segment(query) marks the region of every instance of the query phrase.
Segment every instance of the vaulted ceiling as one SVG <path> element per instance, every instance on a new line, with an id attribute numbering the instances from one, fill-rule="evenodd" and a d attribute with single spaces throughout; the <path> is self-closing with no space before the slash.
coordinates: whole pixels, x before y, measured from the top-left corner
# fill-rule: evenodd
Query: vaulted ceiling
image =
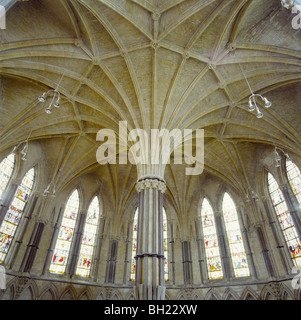
<path id="1" fill-rule="evenodd" d="M 31 0 L 17 3 L 7 13 L 6 30 L 0 30 L 1 109 L 0 128 L 0 153 L 25 140 L 30 133 L 30 140 L 37 140 L 43 145 L 50 170 L 49 180 L 55 179 L 58 189 L 63 187 L 71 180 L 86 173 L 94 173 L 104 182 L 116 212 L 122 212 L 130 198 L 135 194 L 134 185 L 137 178 L 136 167 L 131 165 L 112 165 L 100 166 L 96 160 L 96 151 L 100 144 L 96 142 L 96 133 L 104 127 L 118 131 L 119 120 L 128 121 L 128 129 L 175 128 L 205 129 L 205 170 L 204 175 L 192 178 L 184 175 L 183 166 L 170 165 L 166 169 L 165 176 L 172 201 L 179 212 L 187 212 L 190 199 L 195 196 L 205 177 L 218 177 L 242 193 L 250 184 L 248 171 L 255 171 L 254 162 L 265 145 L 276 145 L 300 157 L 300 83 L 301 73 L 300 30 L 294 30 L 291 25 L 292 13 L 282 7 L 279 0 L 99 0 Z M 262 108 L 264 115 L 262 119 L 257 119 L 256 114 L 248 111 L 248 99 L 250 91 L 243 75 L 242 67 L 253 90 L 266 96 L 274 104 L 268 109 Z M 36 100 L 45 90 L 58 88 L 62 96 L 61 107 L 50 114 L 45 114 L 45 105 Z"/>

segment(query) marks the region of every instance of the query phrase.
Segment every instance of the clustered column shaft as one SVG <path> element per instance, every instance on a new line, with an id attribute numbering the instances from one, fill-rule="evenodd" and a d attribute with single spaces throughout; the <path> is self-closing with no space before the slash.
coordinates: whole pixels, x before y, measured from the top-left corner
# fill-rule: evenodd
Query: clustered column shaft
<path id="1" fill-rule="evenodd" d="M 136 299 L 141 300 L 165 300 L 164 260 L 163 220 L 163 194 L 167 188 L 164 180 L 157 178 L 145 178 L 138 181 L 136 185 L 136 189 L 139 195 L 138 214 L 138 224 L 136 264 L 135 289 L 136 293 Z"/>

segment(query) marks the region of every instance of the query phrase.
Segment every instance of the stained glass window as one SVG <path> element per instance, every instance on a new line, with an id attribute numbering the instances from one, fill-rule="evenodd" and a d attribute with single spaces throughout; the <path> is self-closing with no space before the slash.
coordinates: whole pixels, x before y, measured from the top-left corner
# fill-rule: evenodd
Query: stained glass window
<path id="1" fill-rule="evenodd" d="M 301 242 L 298 236 L 291 216 L 286 203 L 283 195 L 279 187 L 277 182 L 272 174 L 268 173 L 268 187 L 272 202 L 276 212 L 277 217 L 287 245 L 293 261 L 296 266 L 301 266 Z"/>
<path id="2" fill-rule="evenodd" d="M 9 154 L 0 164 L 0 200 L 4 200 L 2 199 L 2 195 L 7 186 L 8 183 L 10 179 L 14 168 L 15 160 L 15 155 L 13 154 Z"/>
<path id="3" fill-rule="evenodd" d="M 223 201 L 223 212 L 226 230 L 231 254 L 234 271 L 235 277 L 242 277 L 250 275 L 245 251 L 239 224 L 236 208 L 234 203 L 232 199 L 227 192 L 225 193 Z"/>
<path id="4" fill-rule="evenodd" d="M 64 273 L 66 266 L 71 245 L 73 239 L 74 231 L 75 226 L 79 208 L 79 195 L 76 189 L 70 196 L 66 205 L 63 216 L 56 244 L 49 271 L 53 273 Z"/>
<path id="5" fill-rule="evenodd" d="M 163 231 L 164 249 L 164 258 L 165 256 L 164 265 L 164 277 L 165 281 L 168 281 L 168 241 L 167 224 L 167 219 L 165 210 L 163 207 Z"/>
<path id="6" fill-rule="evenodd" d="M 222 266 L 221 261 L 218 242 L 218 238 L 217 236 L 213 211 L 211 206 L 206 198 L 204 198 L 201 209 L 201 215 L 202 227 L 204 238 L 205 250 L 209 279 L 216 279 L 223 278 Z"/>
<path id="7" fill-rule="evenodd" d="M 23 213 L 24 212 L 24 208 L 29 199 L 32 189 L 34 181 L 35 175 L 35 171 L 32 167 L 25 175 L 21 183 L 18 187 L 13 200 L 5 216 L 0 229 L 0 262 L 3 262 L 11 244 Z"/>
<path id="8" fill-rule="evenodd" d="M 286 170 L 288 179 L 294 193 L 300 205 L 301 205 L 301 174 L 299 168 L 291 161 L 286 160 Z"/>
<path id="9" fill-rule="evenodd" d="M 131 269 L 131 273 L 130 277 L 131 281 L 133 281 L 135 280 L 136 262 L 135 255 L 136 257 L 137 243 L 137 235 L 138 217 L 138 207 L 135 213 L 133 225 L 133 229 L 132 246 L 132 250 Z"/>
<path id="10" fill-rule="evenodd" d="M 137 209 L 134 218 L 133 227 L 132 248 L 131 272 L 130 276 L 130 280 L 133 281 L 135 280 L 136 260 L 135 257 L 136 256 L 137 244 L 137 240 L 138 220 L 138 207 Z M 163 243 L 164 249 L 164 258 L 165 256 L 164 265 L 164 277 L 165 281 L 168 281 L 168 246 L 167 225 L 167 221 L 165 209 L 163 207 L 163 237 L 164 245 Z"/>
<path id="11" fill-rule="evenodd" d="M 97 230 L 99 222 L 100 214 L 100 210 L 99 201 L 97 196 L 95 196 L 90 205 L 87 214 L 85 226 L 84 228 L 82 241 L 77 268 L 76 274 L 85 277 L 89 277 L 94 249 L 96 242 Z"/>

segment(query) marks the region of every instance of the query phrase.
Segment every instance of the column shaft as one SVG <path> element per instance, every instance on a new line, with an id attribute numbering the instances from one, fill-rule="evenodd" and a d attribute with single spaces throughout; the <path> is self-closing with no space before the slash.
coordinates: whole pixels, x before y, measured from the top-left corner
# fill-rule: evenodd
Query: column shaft
<path id="1" fill-rule="evenodd" d="M 139 194 L 138 223 L 136 266 L 135 284 L 136 294 L 136 298 L 139 300 L 164 300 L 165 296 L 164 265 L 164 251 L 163 228 L 163 193 L 166 189 L 165 182 L 157 178 L 145 178 L 137 182 L 136 187 Z"/>

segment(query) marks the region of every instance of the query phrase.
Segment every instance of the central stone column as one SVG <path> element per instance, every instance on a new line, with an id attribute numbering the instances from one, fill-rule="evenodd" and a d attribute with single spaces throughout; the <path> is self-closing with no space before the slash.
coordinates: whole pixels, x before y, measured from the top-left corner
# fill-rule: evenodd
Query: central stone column
<path id="1" fill-rule="evenodd" d="M 135 287 L 136 300 L 165 300 L 164 260 L 163 221 L 163 194 L 167 188 L 165 182 L 162 178 L 154 177 L 143 177 L 137 181 L 136 186 L 138 193 L 138 199 L 139 203 L 138 210 L 138 224 L 136 264 Z"/>

